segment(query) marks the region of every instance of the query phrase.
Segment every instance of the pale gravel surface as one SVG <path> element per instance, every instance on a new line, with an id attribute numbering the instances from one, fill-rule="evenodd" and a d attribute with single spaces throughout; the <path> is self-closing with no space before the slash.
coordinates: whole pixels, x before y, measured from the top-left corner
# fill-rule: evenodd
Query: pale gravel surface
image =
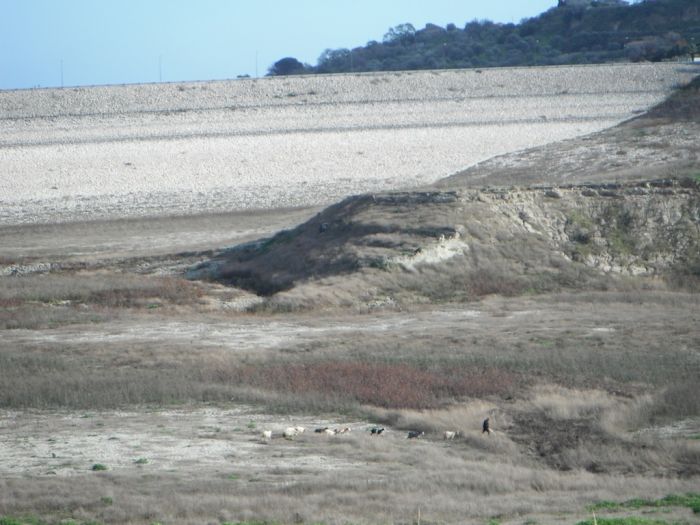
<path id="1" fill-rule="evenodd" d="M 604 129 L 629 118 L 663 100 L 673 88 L 690 80 L 696 71 L 679 64 L 646 64 L 535 68 L 520 68 L 276 78 L 228 81 L 12 91 L 0 92 L 0 224 L 42 223 L 101 218 L 113 218 L 324 205 L 350 194 L 425 185 L 487 158 Z"/>

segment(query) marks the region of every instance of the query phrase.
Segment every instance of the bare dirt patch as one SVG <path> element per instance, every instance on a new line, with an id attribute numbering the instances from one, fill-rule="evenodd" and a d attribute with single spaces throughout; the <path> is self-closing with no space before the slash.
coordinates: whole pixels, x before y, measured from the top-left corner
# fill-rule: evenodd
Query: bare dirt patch
<path id="1" fill-rule="evenodd" d="M 364 428 L 366 423 L 343 420 L 331 420 L 320 418 L 264 415 L 248 407 L 237 406 L 229 408 L 184 408 L 164 409 L 143 407 L 139 410 L 70 412 L 4 411 L 0 419 L 0 431 L 3 437 L 0 447 L 0 472 L 3 477 L 24 476 L 55 476 L 64 477 L 86 474 L 96 464 L 104 465 L 109 471 L 120 475 L 145 473 L 154 474 L 177 471 L 194 475 L 210 472 L 238 472 L 257 477 L 277 468 L 303 468 L 308 472 L 357 467 L 356 463 L 302 450 L 299 441 L 286 440 L 281 436 L 287 426 L 306 425 L 312 433 L 315 426 L 349 426 L 356 429 Z M 271 430 L 274 438 L 269 441 L 262 438 L 262 430 Z M 273 446 L 279 453 L 270 453 Z"/>

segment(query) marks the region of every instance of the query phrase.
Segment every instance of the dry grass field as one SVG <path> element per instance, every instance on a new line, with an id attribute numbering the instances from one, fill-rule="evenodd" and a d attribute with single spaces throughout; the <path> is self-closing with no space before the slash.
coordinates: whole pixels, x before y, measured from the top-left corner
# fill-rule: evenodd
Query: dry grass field
<path id="1" fill-rule="evenodd" d="M 698 367 L 698 296 L 658 291 L 549 295 L 518 299 L 492 298 L 470 304 L 362 314 L 339 312 L 256 315 L 209 309 L 206 289 L 184 306 L 182 296 L 148 290 L 162 302 L 157 309 L 139 303 L 144 288 L 139 281 L 121 282 L 132 302 L 105 301 L 104 285 L 86 282 L 82 300 L 66 292 L 77 304 L 33 298 L 55 314 L 46 326 L 5 330 L 0 344 L 2 396 L 0 463 L 2 470 L 0 506 L 4 515 L 112 523 L 209 523 L 261 520 L 284 523 L 409 523 L 418 521 L 437 523 L 575 523 L 589 517 L 588 506 L 600 501 L 622 501 L 696 492 L 700 459 L 697 385 Z M 688 508 L 656 509 L 658 519 L 697 522 Z M 291 441 L 280 436 L 285 427 L 300 425 L 309 430 Z M 318 427 L 352 428 L 348 433 L 329 437 L 311 432 Z M 481 434 L 481 420 L 490 416 L 493 435 Z M 445 429 L 462 433 L 453 442 L 441 439 Z M 427 433 L 421 440 L 405 439 L 408 429 Z M 385 426 L 386 434 L 372 437 L 370 427 Z M 86 325 L 82 310 L 100 313 Z M 273 430 L 272 440 L 261 439 L 262 430 Z"/>
<path id="2" fill-rule="evenodd" d="M 678 181 L 641 187 L 588 188 L 479 189 L 478 175 L 495 185 L 505 164 L 517 166 L 513 155 L 445 180 L 438 190 L 380 194 L 340 203 L 324 210 L 310 201 L 294 201 L 296 207 L 230 211 L 194 209 L 179 215 L 141 217 L 130 208 L 119 220 L 78 213 L 71 222 L 60 222 L 69 207 L 50 208 L 25 199 L 26 217 L 8 211 L 0 232 L 0 525 L 109 524 L 292 524 L 667 525 L 700 523 L 700 304 L 694 255 L 700 233 L 695 174 L 700 172 L 690 140 L 697 118 L 662 123 L 652 112 L 654 122 L 632 122 L 582 138 L 591 148 L 625 149 L 612 165 L 591 169 L 590 182 L 607 169 L 636 171 L 639 158 L 651 166 L 648 139 L 634 141 L 633 125 L 649 138 L 663 126 L 667 148 L 658 147 L 654 174 Z M 252 269 L 296 276 L 284 291 L 256 296 L 253 286 L 230 287 L 216 280 L 186 278 L 217 261 L 260 257 Z M 45 89 L 32 95 L 49 98 L 35 107 L 7 101 L 26 93 L 0 93 L 4 111 L 20 128 L 32 107 L 46 117 L 52 107 L 94 119 L 91 97 L 105 94 L 85 89 L 83 109 Z M 240 104 L 286 105 L 285 94 L 295 89 L 352 96 L 335 85 L 346 77 L 289 79 L 279 92 L 238 94 Z M 146 86 L 107 91 L 134 114 L 153 108 L 153 118 L 171 118 Z M 521 153 L 530 173 L 543 173 L 558 146 L 569 153 L 580 145 L 566 141 Z M 227 86 L 210 86 L 213 96 L 198 111 L 226 103 Z M 570 164 L 551 165 L 550 179 L 562 185 Z M 391 90 L 379 83 L 376 105 L 391 104 Z M 538 74 L 553 81 L 570 70 L 556 68 Z M 681 171 L 671 159 L 665 169 L 660 157 L 688 160 Z M 286 439 L 285 428 L 305 426 L 303 433 Z M 89 135 L 97 130 L 80 124 L 69 132 Z M 286 250 L 296 237 L 309 250 Z M 348 254 L 373 264 L 348 265 Z M 299 271 L 302 254 L 315 271 Z M 349 429 L 333 436 L 314 429 Z M 176 100 L 188 93 L 171 85 Z M 417 84 L 430 91 L 427 75 Z M 481 432 L 487 417 L 492 433 Z M 409 430 L 425 434 L 408 440 Z M 367 74 L 352 82 L 378 79 Z"/>

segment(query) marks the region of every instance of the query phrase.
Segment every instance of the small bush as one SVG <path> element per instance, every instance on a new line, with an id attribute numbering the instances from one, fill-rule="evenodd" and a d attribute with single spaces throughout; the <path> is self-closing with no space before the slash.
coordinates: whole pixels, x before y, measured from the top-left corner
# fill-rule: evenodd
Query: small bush
<path id="1" fill-rule="evenodd" d="M 108 470 L 107 466 L 103 464 L 97 463 L 91 467 L 91 470 L 96 471 L 104 471 Z"/>
<path id="2" fill-rule="evenodd" d="M 671 386 L 664 391 L 655 402 L 652 408 L 652 418 L 655 420 L 665 420 L 699 416 L 700 414 L 700 396 L 697 395 L 697 384 L 695 380 L 689 381 L 681 381 Z"/>

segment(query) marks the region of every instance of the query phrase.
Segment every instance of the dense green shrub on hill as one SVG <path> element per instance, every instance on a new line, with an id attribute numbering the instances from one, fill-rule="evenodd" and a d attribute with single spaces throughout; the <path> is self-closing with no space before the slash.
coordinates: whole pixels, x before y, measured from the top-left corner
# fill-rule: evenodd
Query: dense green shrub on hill
<path id="1" fill-rule="evenodd" d="M 517 24 L 501 24 L 485 20 L 469 22 L 461 29 L 452 23 L 444 28 L 430 23 L 418 31 L 408 22 L 389 29 L 382 42 L 370 41 L 364 46 L 351 49 L 326 49 L 319 58 L 317 65 L 298 68 L 289 72 L 282 72 L 276 67 L 270 68 L 269 75 L 309 73 L 326 73 L 484 67 L 598 63 L 620 61 L 662 61 L 696 53 L 700 40 L 700 4 L 695 0 L 647 0 L 629 5 L 621 1 L 605 0 L 591 1 L 585 5 L 568 5 L 564 2 L 536 17 L 524 20 Z"/>

